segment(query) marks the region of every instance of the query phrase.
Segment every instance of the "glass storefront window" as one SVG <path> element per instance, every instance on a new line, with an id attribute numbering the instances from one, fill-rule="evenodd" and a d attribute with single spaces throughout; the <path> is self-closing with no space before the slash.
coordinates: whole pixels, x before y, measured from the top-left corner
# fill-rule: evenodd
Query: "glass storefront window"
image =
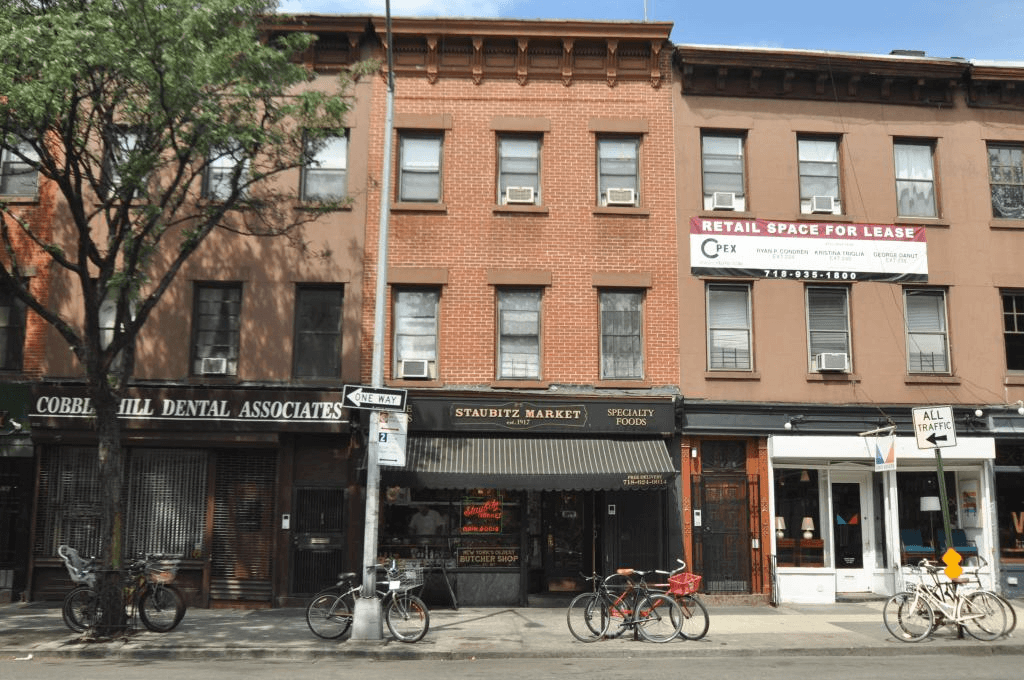
<path id="1" fill-rule="evenodd" d="M 819 471 L 805 468 L 789 469 L 776 468 L 774 472 L 775 511 L 774 528 L 776 533 L 777 563 L 779 567 L 824 567 L 824 543 L 822 539 L 819 484 Z"/>
<path id="2" fill-rule="evenodd" d="M 937 532 L 943 528 L 942 501 L 936 471 L 909 472 L 900 470 L 897 474 L 897 492 L 899 500 L 899 526 L 901 530 L 918 530 L 926 546 L 937 547 Z M 944 475 L 951 527 L 959 527 L 958 505 L 955 499 L 957 490 L 955 473 L 946 471 Z"/>
<path id="3" fill-rule="evenodd" d="M 996 476 L 996 505 L 998 540 L 1002 562 L 1024 564 L 1024 472 L 998 472 Z"/>

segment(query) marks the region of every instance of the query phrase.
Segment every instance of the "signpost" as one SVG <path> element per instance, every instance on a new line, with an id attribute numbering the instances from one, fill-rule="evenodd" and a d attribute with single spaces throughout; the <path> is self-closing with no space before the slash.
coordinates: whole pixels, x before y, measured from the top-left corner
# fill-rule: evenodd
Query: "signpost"
<path id="1" fill-rule="evenodd" d="M 913 423 L 918 449 L 934 448 L 943 521 L 944 533 L 950 546 L 942 558 L 947 565 L 945 573 L 950 579 L 959 577 L 963 571 L 959 565 L 961 557 L 951 546 L 951 528 L 948 501 L 941 454 L 941 448 L 956 446 L 955 424 L 951 405 L 912 408 Z"/>

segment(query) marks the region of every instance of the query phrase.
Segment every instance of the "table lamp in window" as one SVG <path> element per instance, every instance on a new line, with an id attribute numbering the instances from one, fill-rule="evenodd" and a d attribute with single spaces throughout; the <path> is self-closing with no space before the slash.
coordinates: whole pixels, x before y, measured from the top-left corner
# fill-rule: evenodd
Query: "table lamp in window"
<path id="1" fill-rule="evenodd" d="M 785 518 L 781 516 L 777 516 L 775 519 L 775 525 L 776 533 L 778 538 L 783 538 L 785 534 L 786 525 Z"/>
<path id="2" fill-rule="evenodd" d="M 801 528 L 803 532 L 803 538 L 807 539 L 811 539 L 813 537 L 814 525 L 813 519 L 810 517 L 803 517 L 801 524 Z"/>

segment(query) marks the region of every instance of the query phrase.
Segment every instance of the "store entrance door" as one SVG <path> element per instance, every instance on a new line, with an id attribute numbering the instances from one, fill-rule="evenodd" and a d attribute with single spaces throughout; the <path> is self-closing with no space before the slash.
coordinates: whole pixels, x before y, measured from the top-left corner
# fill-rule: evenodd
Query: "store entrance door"
<path id="1" fill-rule="evenodd" d="M 873 538 L 873 519 L 868 515 L 872 507 L 870 473 L 833 473 L 831 481 L 833 545 L 833 554 L 835 558 L 837 592 L 869 592 L 871 588 L 871 568 L 874 563 Z"/>
<path id="2" fill-rule="evenodd" d="M 596 549 L 591 506 L 594 501 L 594 492 L 564 492 L 544 492 L 542 501 L 543 533 L 543 568 L 547 591 L 575 591 L 581 586 L 579 574 L 591 572 Z"/>
<path id="3" fill-rule="evenodd" d="M 338 573 L 344 571 L 345 545 L 344 517 L 345 499 L 345 490 L 338 488 L 318 488 L 300 487 L 295 489 L 292 524 L 292 561 L 290 594 L 294 596 L 310 595 L 335 582 Z"/>

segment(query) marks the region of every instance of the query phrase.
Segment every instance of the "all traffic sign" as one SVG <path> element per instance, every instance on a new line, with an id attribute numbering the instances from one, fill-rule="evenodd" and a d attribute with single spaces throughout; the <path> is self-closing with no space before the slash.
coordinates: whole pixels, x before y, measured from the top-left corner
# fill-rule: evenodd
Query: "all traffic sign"
<path id="1" fill-rule="evenodd" d="M 956 446 L 956 436 L 955 425 L 951 406 L 932 406 L 930 407 L 920 407 L 912 409 L 913 422 L 918 449 L 932 449 Z"/>
<path id="2" fill-rule="evenodd" d="M 406 407 L 407 391 L 403 389 L 379 388 L 356 385 L 345 385 L 343 389 L 343 405 L 350 408 L 389 411 L 404 411 Z"/>

